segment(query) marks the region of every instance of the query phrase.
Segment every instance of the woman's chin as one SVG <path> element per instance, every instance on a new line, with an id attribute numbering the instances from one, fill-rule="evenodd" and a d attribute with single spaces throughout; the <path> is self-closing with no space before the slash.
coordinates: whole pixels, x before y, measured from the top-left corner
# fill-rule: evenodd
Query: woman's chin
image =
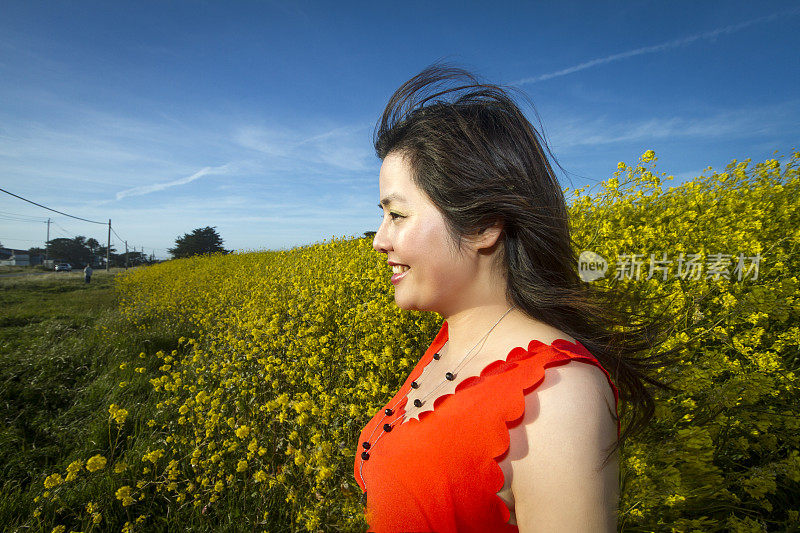
<path id="1" fill-rule="evenodd" d="M 406 311 L 419 310 L 413 306 L 414 305 L 402 303 L 402 301 L 397 301 L 399 300 L 395 299 L 395 304 L 401 309 Z"/>
<path id="2" fill-rule="evenodd" d="M 416 304 L 412 300 L 400 297 L 395 293 L 394 303 L 401 309 L 407 311 L 416 310 L 420 310 Z"/>
<path id="3" fill-rule="evenodd" d="M 405 311 L 426 311 L 430 310 L 428 306 L 423 305 L 419 302 L 414 301 L 409 299 L 399 298 L 395 294 L 395 304 L 401 309 Z"/>

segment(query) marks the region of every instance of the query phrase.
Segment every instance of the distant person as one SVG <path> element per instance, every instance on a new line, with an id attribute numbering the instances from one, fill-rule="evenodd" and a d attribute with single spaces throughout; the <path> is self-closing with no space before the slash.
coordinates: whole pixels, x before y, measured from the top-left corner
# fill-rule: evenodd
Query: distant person
<path id="1" fill-rule="evenodd" d="M 84 270 L 84 275 L 85 283 L 90 283 L 93 270 L 89 264 L 87 264 Z"/>

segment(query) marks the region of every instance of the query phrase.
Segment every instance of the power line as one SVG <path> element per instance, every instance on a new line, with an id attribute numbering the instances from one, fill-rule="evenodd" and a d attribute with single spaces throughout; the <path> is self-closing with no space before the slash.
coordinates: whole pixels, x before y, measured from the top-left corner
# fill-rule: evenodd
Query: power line
<path id="1" fill-rule="evenodd" d="M 52 220 L 52 224 L 59 227 L 62 230 L 68 233 L 73 233 L 72 231 L 59 224 L 59 223 L 54 220 Z"/>
<path id="2" fill-rule="evenodd" d="M 0 241 L 6 241 L 4 240 L 13 241 L 33 242 L 42 242 L 39 240 L 26 239 L 22 239 L 10 238 L 0 237 Z"/>
<path id="3" fill-rule="evenodd" d="M 64 213 L 37 203 L 0 188 L 0 191 L 37 206 L 59 214 L 72 218 L 88 222 L 97 224 L 106 225 L 106 222 L 100 222 L 94 221 Z"/>
<path id="4" fill-rule="evenodd" d="M 0 219 L 13 221 L 20 222 L 25 222 L 41 224 L 46 222 L 45 220 L 41 220 L 29 219 L 19 217 L 0 214 Z"/>
<path id="5" fill-rule="evenodd" d="M 113 228 L 114 227 L 111 227 L 111 231 L 120 241 L 127 242 L 123 238 L 119 236 Z"/>
<path id="6" fill-rule="evenodd" d="M 109 222 L 99 222 L 68 214 L 48 207 L 32 201 L 10 192 L 0 187 L 0 191 L 42 208 L 46 209 L 64 216 L 83 221 L 108 226 L 110 231 L 122 242 L 126 242 L 114 229 Z M 34 222 L 37 217 L 29 217 L 29 219 L 11 218 L 16 216 L 25 217 L 27 215 L 22 215 L 0 212 L 0 219 L 27 222 Z M 68 233 L 72 233 L 71 231 L 59 224 L 54 219 L 51 223 Z M 143 247 L 143 249 L 148 248 L 168 253 L 170 250 L 153 247 Z M 41 218 L 38 222 L 44 223 L 48 220 Z M 57 231 L 67 238 L 72 238 L 59 231 Z M 30 242 L 36 242 L 38 241 L 28 240 Z M 16 239 L 7 239 L 11 241 Z"/>
<path id="7" fill-rule="evenodd" d="M 60 230 L 54 229 L 54 233 L 57 233 L 63 236 L 62 238 L 69 239 L 71 240 L 73 238 L 67 233 L 69 232 L 65 233 L 65 232 Z"/>
<path id="8" fill-rule="evenodd" d="M 11 217 L 20 217 L 20 219 L 26 219 L 31 221 L 35 221 L 46 222 L 47 219 L 43 217 L 38 217 L 34 216 L 8 212 L 0 211 L 0 216 Z"/>

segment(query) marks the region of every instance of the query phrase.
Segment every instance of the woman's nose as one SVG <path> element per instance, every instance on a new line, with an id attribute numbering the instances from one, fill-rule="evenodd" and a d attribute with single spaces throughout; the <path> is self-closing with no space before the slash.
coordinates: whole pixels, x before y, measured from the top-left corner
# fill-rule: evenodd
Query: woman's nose
<path id="1" fill-rule="evenodd" d="M 377 251 L 381 253 L 388 253 L 389 249 L 389 241 L 386 235 L 386 231 L 384 229 L 384 223 L 382 222 L 377 231 L 373 239 L 373 248 Z"/>

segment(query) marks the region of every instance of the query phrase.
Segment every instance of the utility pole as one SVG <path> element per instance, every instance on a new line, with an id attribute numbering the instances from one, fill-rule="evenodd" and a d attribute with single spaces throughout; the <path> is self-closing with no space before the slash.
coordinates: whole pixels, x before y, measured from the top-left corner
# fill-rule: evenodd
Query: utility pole
<path id="1" fill-rule="evenodd" d="M 109 219 L 108 224 L 108 233 L 107 244 L 106 263 L 106 267 L 107 273 L 110 269 L 110 264 L 109 260 L 110 256 L 110 246 L 111 224 L 111 219 Z"/>
<path id="2" fill-rule="evenodd" d="M 128 248 L 127 241 L 125 241 L 125 265 L 126 271 L 128 268 Z"/>
<path id="3" fill-rule="evenodd" d="M 50 226 L 51 220 L 49 217 L 47 220 L 47 237 L 45 251 L 45 263 L 49 258 L 49 244 Z"/>

